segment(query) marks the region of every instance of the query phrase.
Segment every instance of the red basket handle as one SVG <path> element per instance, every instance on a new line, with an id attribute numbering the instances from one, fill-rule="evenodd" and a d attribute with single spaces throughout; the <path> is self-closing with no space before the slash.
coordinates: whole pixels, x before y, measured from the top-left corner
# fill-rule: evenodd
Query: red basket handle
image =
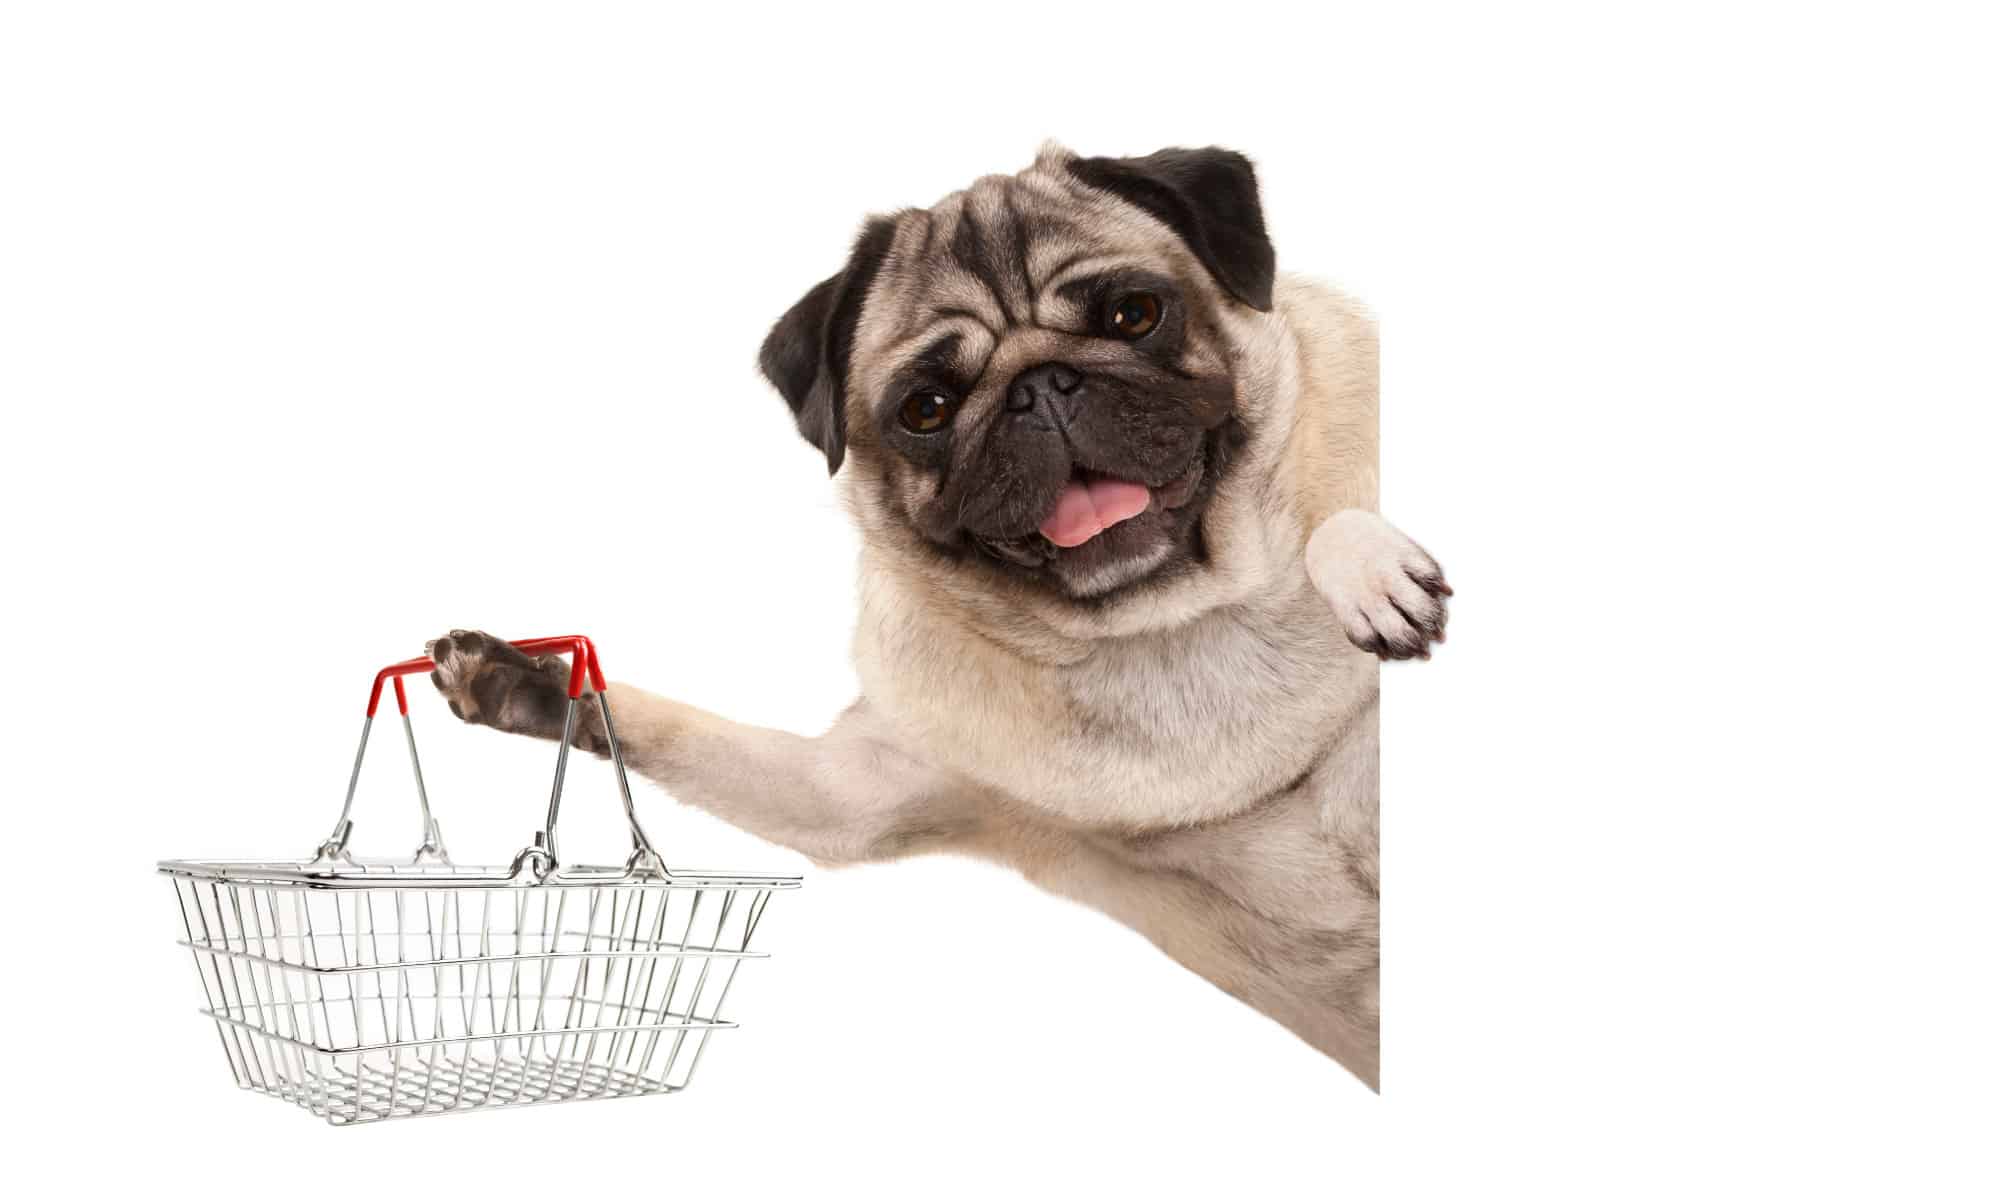
<path id="1" fill-rule="evenodd" d="M 508 643 L 531 657 L 551 653 L 569 653 L 572 661 L 568 690 L 569 699 L 581 698 L 586 675 L 594 689 L 602 693 L 606 685 L 594 644 L 582 634 L 517 640 Z M 408 716 L 408 703 L 401 677 L 435 670 L 436 663 L 428 656 L 406 660 L 383 668 L 375 676 L 367 707 L 367 717 L 372 718 L 376 715 L 385 682 L 392 681 L 400 713 Z"/>
<path id="2" fill-rule="evenodd" d="M 558 750 L 555 776 L 544 827 L 515 861 L 515 875 L 539 882 L 553 874 L 557 867 L 555 833 L 569 748 L 568 728 L 588 679 L 593 688 L 633 840 L 633 852 L 626 865 L 628 874 L 670 875 L 639 824 L 621 750 L 605 695 L 606 683 L 593 642 L 582 634 L 511 641 L 510 645 L 530 656 L 567 653 L 572 659 L 567 692 L 571 704 Z M 431 811 L 409 719 L 408 700 L 402 677 L 435 670 L 435 661 L 427 655 L 383 667 L 374 678 L 362 732 L 341 813 L 332 833 L 316 852 L 314 862 L 348 861 L 345 847 L 352 827 L 350 816 L 371 726 L 379 706 L 385 682 L 392 683 L 405 730 L 424 828 L 424 840 L 416 853 L 416 861 L 450 862 Z"/>

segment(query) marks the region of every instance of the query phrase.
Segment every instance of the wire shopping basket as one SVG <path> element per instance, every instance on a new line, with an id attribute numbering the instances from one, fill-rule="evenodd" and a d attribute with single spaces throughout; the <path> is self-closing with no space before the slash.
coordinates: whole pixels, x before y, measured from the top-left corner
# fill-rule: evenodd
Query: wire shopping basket
<path id="1" fill-rule="evenodd" d="M 377 673 L 340 819 L 309 861 L 164 861 L 158 868 L 174 882 L 186 937 L 225 1056 L 239 1086 L 290 1101 L 337 1125 L 496 1107 L 668 1093 L 687 1086 L 713 1032 L 735 1027 L 720 1012 L 744 959 L 765 957 L 748 949 L 772 894 L 800 886 L 796 876 L 695 873 L 667 869 L 637 819 L 596 653 L 587 637 L 558 637 L 512 643 L 527 654 L 570 654 L 569 702 L 544 826 L 508 866 L 468 866 L 451 861 L 425 793 L 402 676 L 432 670 L 430 658 L 409 659 Z M 563 865 L 555 836 L 568 754 L 586 676 L 594 686 L 632 839 L 632 854 L 621 867 Z M 355 789 L 385 682 L 391 682 L 403 721 L 423 824 L 423 841 L 409 861 L 360 861 L 347 851 Z"/>

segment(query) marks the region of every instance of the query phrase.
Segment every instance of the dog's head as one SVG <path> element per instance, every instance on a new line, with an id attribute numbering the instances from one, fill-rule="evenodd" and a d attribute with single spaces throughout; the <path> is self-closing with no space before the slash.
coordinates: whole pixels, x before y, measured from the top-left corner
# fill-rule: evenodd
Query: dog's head
<path id="1" fill-rule="evenodd" d="M 1243 319 L 1271 309 L 1275 266 L 1249 161 L 1223 149 L 1165 150 L 1139 159 L 1083 158 L 1051 147 L 1019 175 L 988 177 L 930 207 L 870 220 L 843 271 L 817 285 L 780 319 L 763 346 L 761 365 L 833 472 L 846 465 L 866 536 L 898 539 L 976 571 L 1000 572 L 1069 603 L 1090 603 L 1199 568 L 1208 555 L 1201 518 L 1245 434 L 1238 379 Z"/>

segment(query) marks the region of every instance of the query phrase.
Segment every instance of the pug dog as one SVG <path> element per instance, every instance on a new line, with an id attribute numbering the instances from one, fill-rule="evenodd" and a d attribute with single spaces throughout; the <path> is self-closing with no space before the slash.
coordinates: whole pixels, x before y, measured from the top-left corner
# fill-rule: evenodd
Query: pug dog
<path id="1" fill-rule="evenodd" d="M 860 613 L 852 648 L 862 695 L 818 738 L 748 726 L 618 682 L 607 687 L 627 764 L 682 799 L 825 865 L 866 862 L 937 851 L 983 856 L 1131 926 L 1195 972 L 1281 1023 L 1373 1087 L 1378 1085 L 1378 659 L 1425 658 L 1444 636 L 1450 588 L 1434 558 L 1377 514 L 1377 337 L 1369 315 L 1338 291 L 1278 272 L 1251 162 L 1227 149 L 1167 149 L 1139 158 L 1083 157 L 1050 145 L 1020 174 L 989 176 L 931 206 L 869 219 L 842 270 L 816 284 L 778 320 L 761 349 L 761 367 L 823 459 L 861 534 Z M 529 658 L 491 635 L 458 631 L 431 643 L 436 684 L 462 720 L 545 738 L 562 736 L 567 666 Z M 602 755 L 608 746 L 594 705 L 581 706 L 573 744 Z"/>

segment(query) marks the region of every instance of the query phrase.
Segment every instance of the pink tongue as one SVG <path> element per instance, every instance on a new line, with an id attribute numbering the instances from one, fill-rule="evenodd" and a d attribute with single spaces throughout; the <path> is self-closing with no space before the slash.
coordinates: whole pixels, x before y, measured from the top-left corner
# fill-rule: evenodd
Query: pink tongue
<path id="1" fill-rule="evenodd" d="M 1107 478 L 1098 478 L 1085 481 L 1071 480 L 1064 488 L 1053 510 L 1040 526 L 1041 533 L 1057 546 L 1067 548 L 1081 545 L 1111 526 L 1145 512 L 1151 500 L 1149 489 L 1140 484 Z"/>

